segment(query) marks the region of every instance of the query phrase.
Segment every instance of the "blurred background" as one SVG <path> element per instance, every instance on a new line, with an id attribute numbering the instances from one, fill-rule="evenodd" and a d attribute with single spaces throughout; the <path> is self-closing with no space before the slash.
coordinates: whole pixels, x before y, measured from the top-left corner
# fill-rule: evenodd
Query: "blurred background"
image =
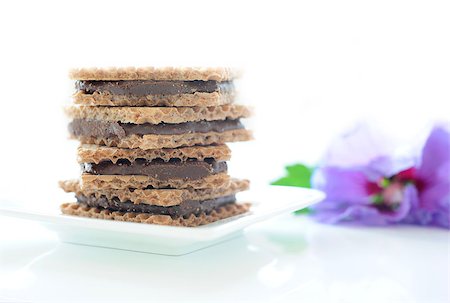
<path id="1" fill-rule="evenodd" d="M 450 11 L 448 1 L 320 1 L 220 1 L 103 1 L 27 1 L 3 2 L 0 6 L 1 54 L 0 58 L 1 112 L 0 127 L 2 170 L 0 177 L 1 198 L 16 200 L 43 201 L 58 204 L 67 197 L 57 188 L 57 180 L 78 176 L 79 169 L 76 160 L 76 142 L 67 140 L 66 119 L 61 108 L 70 101 L 74 83 L 67 76 L 69 68 L 99 66 L 233 66 L 243 70 L 243 77 L 239 82 L 240 102 L 253 105 L 256 116 L 247 124 L 255 130 L 256 140 L 251 143 L 233 144 L 234 155 L 230 165 L 231 174 L 251 178 L 254 184 L 266 184 L 282 175 L 284 165 L 295 162 L 316 163 L 334 136 L 361 121 L 370 121 L 401 141 L 424 136 L 434 121 L 448 121 L 450 105 Z"/>

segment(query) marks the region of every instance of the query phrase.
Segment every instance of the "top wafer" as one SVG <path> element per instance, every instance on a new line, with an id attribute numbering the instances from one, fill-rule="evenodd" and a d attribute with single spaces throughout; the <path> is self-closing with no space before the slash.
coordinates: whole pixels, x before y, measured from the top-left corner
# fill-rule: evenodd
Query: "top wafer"
<path id="1" fill-rule="evenodd" d="M 181 67 L 177 68 L 173 67 L 126 67 L 118 68 L 112 67 L 110 68 L 83 68 L 70 70 L 70 78 L 74 80 L 103 80 L 107 81 L 116 80 L 166 80 L 170 81 L 174 80 L 185 81 L 193 81 L 197 80 L 204 81 L 229 81 L 239 77 L 239 71 L 230 68 L 216 67 L 203 68 L 195 67 Z"/>

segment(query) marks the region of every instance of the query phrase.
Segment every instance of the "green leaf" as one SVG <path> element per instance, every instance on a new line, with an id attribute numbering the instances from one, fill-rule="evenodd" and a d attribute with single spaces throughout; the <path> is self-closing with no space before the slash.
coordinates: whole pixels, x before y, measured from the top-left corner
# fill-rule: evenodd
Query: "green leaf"
<path id="1" fill-rule="evenodd" d="M 287 176 L 281 178 L 272 182 L 271 184 L 274 185 L 291 186 L 298 187 L 311 188 L 311 178 L 314 168 L 301 164 L 293 164 L 295 165 L 290 165 L 286 167 Z M 308 208 L 304 208 L 293 212 L 297 215 L 310 214 L 311 210 Z"/>
<path id="2" fill-rule="evenodd" d="M 298 210 L 293 213 L 296 215 L 304 215 L 302 214 L 306 215 L 311 213 L 312 211 L 312 210 L 308 208 L 304 208 L 299 210 Z"/>
<path id="3" fill-rule="evenodd" d="M 287 176 L 281 178 L 272 182 L 271 185 L 278 185 L 289 186 L 300 187 L 311 188 L 311 181 L 310 183 L 311 178 L 314 168 L 301 164 L 296 164 L 292 165 L 286 166 Z"/>

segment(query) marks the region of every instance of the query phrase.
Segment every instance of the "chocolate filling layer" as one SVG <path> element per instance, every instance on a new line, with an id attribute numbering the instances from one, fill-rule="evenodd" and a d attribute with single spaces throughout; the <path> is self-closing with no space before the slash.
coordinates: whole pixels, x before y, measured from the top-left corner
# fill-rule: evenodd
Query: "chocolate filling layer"
<path id="1" fill-rule="evenodd" d="M 127 160 L 120 160 L 115 164 L 109 161 L 104 161 L 97 164 L 93 163 L 82 163 L 82 172 L 99 175 L 143 175 L 159 179 L 160 180 L 182 179 L 189 180 L 196 180 L 215 174 L 227 171 L 227 165 L 225 161 L 216 162 L 218 161 L 208 159 L 204 161 L 190 160 L 183 162 L 176 160 L 172 160 L 165 162 L 162 160 L 158 160 L 148 161 L 144 159 L 136 159 L 135 161 L 131 162 Z"/>
<path id="2" fill-rule="evenodd" d="M 234 90 L 233 82 L 201 81 L 152 81 L 148 80 L 118 81 L 84 81 L 78 80 L 75 84 L 76 89 L 87 94 L 93 94 L 94 92 L 105 93 L 116 95 L 134 96 L 139 97 L 149 95 L 165 95 L 192 94 L 198 92 L 212 93 L 213 92 L 230 92 Z"/>
<path id="3" fill-rule="evenodd" d="M 148 123 L 140 124 L 113 122 L 95 120 L 75 119 L 69 124 L 69 132 L 75 136 L 85 136 L 109 138 L 114 137 L 124 137 L 130 135 L 145 135 L 149 134 L 164 135 L 175 135 L 191 133 L 222 132 L 230 130 L 240 129 L 245 128 L 239 119 L 235 120 L 197 121 L 199 122 L 188 122 L 176 124 L 166 124 L 168 123 L 152 124 Z"/>
<path id="4" fill-rule="evenodd" d="M 76 198 L 78 203 L 84 204 L 93 207 L 98 207 L 108 209 L 112 211 L 131 212 L 147 213 L 161 215 L 168 215 L 175 217 L 188 216 L 192 214 L 198 215 L 204 212 L 209 213 L 216 208 L 223 205 L 236 202 L 235 195 L 226 196 L 208 200 L 200 201 L 189 200 L 183 202 L 179 205 L 167 207 L 144 204 L 135 204 L 129 201 L 124 202 L 120 202 L 117 198 L 109 199 L 104 196 L 97 198 L 94 196 L 77 195 Z"/>

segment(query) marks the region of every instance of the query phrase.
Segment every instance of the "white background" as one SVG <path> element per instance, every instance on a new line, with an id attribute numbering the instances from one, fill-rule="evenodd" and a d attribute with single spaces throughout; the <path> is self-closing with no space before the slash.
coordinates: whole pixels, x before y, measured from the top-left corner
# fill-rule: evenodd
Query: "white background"
<path id="1" fill-rule="evenodd" d="M 281 175 L 285 164 L 297 162 L 317 163 L 333 136 L 360 121 L 371 121 L 402 142 L 422 139 L 434 121 L 449 121 L 450 79 L 450 6 L 448 1 L 215 1 L 74 1 L 2 1 L 0 5 L 0 85 L 1 89 L 0 148 L 0 198 L 58 205 L 67 198 L 57 187 L 58 180 L 77 176 L 76 142 L 67 140 L 66 120 L 61 108 L 69 102 L 74 86 L 67 76 L 69 69 L 75 67 L 106 66 L 189 65 L 230 65 L 242 69 L 245 75 L 240 82 L 241 102 L 253 105 L 256 115 L 248 124 L 255 130 L 257 141 L 235 144 L 231 170 L 234 175 L 250 178 L 253 183 L 266 183 Z M 290 293 L 291 299 L 320 297 L 327 302 L 348 301 L 353 294 L 378 302 L 440 302 L 448 298 L 445 245 L 446 232 L 421 229 L 342 229 L 321 225 L 303 225 L 302 220 L 291 219 L 291 224 L 279 233 L 283 237 L 291 231 L 297 237 L 305 232 L 308 242 L 307 253 L 283 254 L 264 249 L 254 254 L 254 247 L 241 238 L 224 254 L 220 247 L 215 257 L 225 262 L 225 277 L 239 277 L 233 282 L 237 289 L 263 297 L 272 290 L 266 278 L 282 283 L 283 273 L 304 278 L 291 281 L 303 285 Z M 26 224 L 5 220 L 1 233 L 4 245 L 2 286 L 20 285 L 12 296 L 32 298 L 40 291 L 48 299 L 70 293 L 75 297 L 84 295 L 74 284 L 81 279 L 96 289 L 95 283 L 120 288 L 127 273 L 133 283 L 129 289 L 147 297 L 147 282 L 153 275 L 154 265 L 173 264 L 171 260 L 121 253 L 61 244 L 42 238 L 43 231 L 36 227 L 36 234 L 30 233 Z M 195 263 L 216 264 L 210 250 L 174 265 Z M 115 277 L 109 276 L 110 262 L 125 265 Z M 73 274 L 84 269 L 87 260 L 92 260 L 91 274 Z M 23 272 L 35 275 L 33 284 L 19 275 Z M 269 235 L 281 225 L 269 224 Z M 62 288 L 56 293 L 53 286 L 58 280 Z M 259 281 L 253 289 L 247 287 L 252 280 Z M 245 263 L 242 268 L 233 266 L 240 260 Z M 259 269 L 262 276 L 250 277 Z M 35 259 L 36 251 L 45 254 Z M 5 232 L 11 225 L 14 233 Z"/>
<path id="2" fill-rule="evenodd" d="M 83 1 L 58 2 L 40 1 L 3 2 L 0 6 L 0 55 L 1 114 L 0 124 L 2 171 L 0 176 L 1 196 L 9 198 L 16 197 L 18 189 L 32 195 L 48 195 L 49 190 L 54 190 L 58 179 L 77 176 L 78 170 L 75 157 L 76 142 L 67 141 L 66 122 L 61 108 L 70 100 L 73 84 L 66 75 L 71 67 L 99 66 L 194 65 L 228 65 L 240 68 L 245 72 L 240 84 L 241 101 L 255 106 L 256 117 L 248 124 L 255 129 L 257 139 L 254 143 L 236 144 L 231 169 L 235 175 L 251 177 L 256 182 L 265 183 L 281 175 L 285 164 L 300 161 L 316 163 L 332 137 L 358 121 L 372 120 L 399 138 L 410 138 L 426 132 L 432 121 L 448 119 L 450 70 L 450 9 L 446 1 L 227 1 L 178 1 L 109 1 L 105 2 Z"/>

